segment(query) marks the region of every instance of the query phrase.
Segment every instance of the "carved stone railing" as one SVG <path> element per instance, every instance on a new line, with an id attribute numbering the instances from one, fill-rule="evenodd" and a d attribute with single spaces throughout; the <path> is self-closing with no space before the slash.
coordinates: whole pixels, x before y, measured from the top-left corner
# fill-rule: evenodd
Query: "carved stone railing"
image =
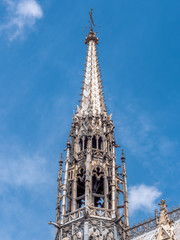
<path id="1" fill-rule="evenodd" d="M 85 215 L 84 214 L 85 207 L 78 209 L 77 210 L 66 214 L 65 217 L 65 223 L 70 222 L 74 220 L 76 220 L 81 218 Z"/>
<path id="2" fill-rule="evenodd" d="M 156 229 L 157 225 L 156 220 L 157 222 L 156 218 L 151 218 L 150 220 L 146 220 L 143 222 L 136 225 L 134 224 L 133 226 L 126 230 L 126 235 L 127 235 L 129 239 L 131 239 L 140 235 L 146 233 L 155 229 Z M 180 218 L 180 207 L 176 208 L 178 209 L 173 209 L 170 211 L 168 213 L 170 220 L 175 221 L 179 220 Z"/>
<path id="3" fill-rule="evenodd" d="M 128 229 L 127 230 L 126 232 L 128 237 L 131 238 L 133 238 L 146 232 L 148 232 L 154 230 L 156 227 L 156 219 L 154 218 L 152 219 L 151 219 L 142 223 L 140 223 L 137 225 L 134 224 L 133 227 L 132 227 Z"/>
<path id="4" fill-rule="evenodd" d="M 78 209 L 72 212 L 66 214 L 64 219 L 64 223 L 67 223 L 72 221 L 77 220 L 83 217 L 87 214 L 92 217 L 93 216 L 102 218 L 106 218 L 111 219 L 112 211 L 113 210 L 102 208 L 100 208 L 92 206 L 88 206 L 87 208 L 85 207 Z"/>
<path id="5" fill-rule="evenodd" d="M 169 214 L 170 220 L 175 221 L 176 221 L 180 219 L 180 206 L 176 209 L 173 208 L 170 212 L 169 210 Z"/>
<path id="6" fill-rule="evenodd" d="M 112 210 L 108 209 L 95 207 L 93 206 L 89 206 L 88 209 L 89 207 L 89 212 L 90 216 L 102 217 L 107 218 L 111 218 L 112 212 Z"/>

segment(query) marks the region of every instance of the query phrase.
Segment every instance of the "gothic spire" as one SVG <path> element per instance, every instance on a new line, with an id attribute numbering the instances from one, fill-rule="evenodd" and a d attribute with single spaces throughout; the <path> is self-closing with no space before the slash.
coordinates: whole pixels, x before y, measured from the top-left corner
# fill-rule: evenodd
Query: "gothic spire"
<path id="1" fill-rule="evenodd" d="M 122 164 L 122 172 L 123 182 L 123 186 L 124 194 L 123 192 L 124 204 L 124 222 L 127 228 L 129 225 L 129 217 L 128 202 L 128 198 L 127 183 L 127 177 L 125 163 L 124 149 L 122 149 L 122 158 L 121 156 Z"/>
<path id="2" fill-rule="evenodd" d="M 61 215 L 60 209 L 61 205 L 62 191 L 62 174 L 63 170 L 62 172 L 63 159 L 63 155 L 61 152 L 61 155 L 59 163 L 59 172 L 57 182 L 58 182 L 57 197 L 56 215 L 56 222 L 59 223 L 60 223 L 60 213 Z"/>
<path id="3" fill-rule="evenodd" d="M 98 43 L 98 37 L 96 37 L 96 33 L 94 31 L 93 33 L 93 28 L 94 24 L 92 16 L 92 9 L 90 14 L 91 26 L 90 31 L 87 35 L 85 40 L 85 44 L 87 44 L 87 50 L 86 65 L 83 84 L 81 101 L 80 102 L 80 108 L 78 108 L 78 112 L 82 114 L 88 115 L 90 110 L 94 114 L 92 115 L 101 114 L 105 112 L 106 112 L 104 100 L 103 95 L 101 82 L 99 65 L 97 55 L 97 51 L 96 46 Z"/>

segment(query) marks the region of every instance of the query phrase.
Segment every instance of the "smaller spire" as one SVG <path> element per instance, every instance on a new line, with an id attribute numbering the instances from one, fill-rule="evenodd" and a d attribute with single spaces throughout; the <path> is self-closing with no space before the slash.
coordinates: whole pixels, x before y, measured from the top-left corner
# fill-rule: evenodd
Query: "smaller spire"
<path id="1" fill-rule="evenodd" d="M 125 161 L 124 149 L 122 149 L 122 157 L 121 158 L 122 162 L 126 162 Z"/>
<path id="2" fill-rule="evenodd" d="M 63 158 L 63 154 L 62 152 L 60 157 L 59 164 L 59 172 L 57 182 L 58 182 L 57 191 L 57 197 L 56 212 L 56 221 L 59 225 L 60 222 L 61 212 L 60 210 L 61 204 L 62 193 L 61 195 L 62 191 L 62 172 Z"/>
<path id="3" fill-rule="evenodd" d="M 122 164 L 122 169 L 123 185 L 123 193 L 124 209 L 124 222 L 127 227 L 129 226 L 129 217 L 128 202 L 128 198 L 127 183 L 127 178 L 126 171 L 125 162 L 124 149 L 122 149 L 122 158 L 121 156 Z"/>
<path id="4" fill-rule="evenodd" d="M 70 136 L 68 136 L 67 144 L 67 148 L 70 148 L 71 146 L 70 140 Z"/>
<path id="5" fill-rule="evenodd" d="M 60 184 L 61 186 L 62 177 L 62 173 L 63 159 L 63 154 L 62 152 L 60 157 L 59 164 L 59 172 L 57 181 L 61 183 Z"/>
<path id="6" fill-rule="evenodd" d="M 61 152 L 60 160 L 59 163 L 61 167 L 63 163 L 63 153 Z"/>
<path id="7" fill-rule="evenodd" d="M 166 207 L 168 206 L 166 203 L 166 202 L 163 198 L 160 203 L 157 205 L 160 205 L 160 215 L 158 219 L 158 225 L 160 226 L 162 224 L 166 225 L 167 224 L 168 224 L 170 220 L 169 219 L 168 212 Z"/>

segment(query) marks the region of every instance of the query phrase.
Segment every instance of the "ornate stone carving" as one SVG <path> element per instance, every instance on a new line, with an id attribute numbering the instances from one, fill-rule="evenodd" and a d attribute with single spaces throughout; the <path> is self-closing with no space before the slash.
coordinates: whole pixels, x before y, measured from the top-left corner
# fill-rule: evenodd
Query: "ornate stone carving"
<path id="1" fill-rule="evenodd" d="M 160 211 L 160 215 L 157 220 L 158 233 L 157 234 L 157 240 L 164 240 L 168 239 L 171 240 L 175 240 L 174 225 L 173 221 L 170 220 L 168 213 L 166 208 L 167 206 L 164 199 L 163 198 L 159 204 L 161 206 Z"/>
<path id="2" fill-rule="evenodd" d="M 83 238 L 82 232 L 78 231 L 80 232 L 76 233 L 73 237 L 73 240 L 82 240 L 83 239 L 82 236 Z"/>
<path id="3" fill-rule="evenodd" d="M 113 240 L 113 236 L 114 236 L 112 232 L 109 232 L 107 235 L 107 240 Z"/>
<path id="4" fill-rule="evenodd" d="M 85 158 L 86 155 L 84 151 L 82 151 L 77 154 L 78 156 L 79 161 L 80 160 Z"/>
<path id="5" fill-rule="evenodd" d="M 98 229 L 97 228 L 93 228 L 90 232 L 89 235 L 89 239 L 92 240 L 100 240 L 100 233 Z M 101 237 L 101 239 L 102 239 L 102 238 Z"/>
<path id="6" fill-rule="evenodd" d="M 98 158 L 103 158 L 103 151 L 98 150 L 94 150 L 93 153 L 93 157 Z"/>
<path id="7" fill-rule="evenodd" d="M 124 185 L 119 192 L 117 185 L 118 172 L 115 160 L 115 150 L 114 126 L 111 117 L 108 117 L 104 101 L 101 83 L 96 47 L 97 41 L 96 34 L 91 31 L 88 35 L 88 46 L 86 66 L 82 90 L 81 100 L 73 119 L 72 123 L 66 151 L 65 169 L 61 186 L 63 183 L 63 189 L 58 188 L 58 200 L 62 197 L 62 202 L 58 201 L 58 207 L 57 218 L 61 227 L 57 229 L 56 240 L 69 238 L 75 240 L 88 240 L 88 238 L 98 240 L 110 240 L 114 239 L 114 227 L 116 215 L 120 217 L 122 222 L 124 210 L 119 211 L 118 204 L 124 197 Z M 126 218 L 128 218 L 128 212 L 126 212 Z M 126 185 L 125 180 L 123 183 Z"/>
<path id="8" fill-rule="evenodd" d="M 80 167 L 77 172 L 77 179 L 79 179 L 82 183 L 84 181 L 85 177 L 85 169 L 82 167 Z"/>
<path id="9" fill-rule="evenodd" d="M 92 175 L 94 175 L 98 178 L 96 179 L 101 179 L 99 178 L 104 177 L 104 171 L 102 167 L 98 165 L 99 166 L 94 166 L 93 170 L 92 171 Z"/>

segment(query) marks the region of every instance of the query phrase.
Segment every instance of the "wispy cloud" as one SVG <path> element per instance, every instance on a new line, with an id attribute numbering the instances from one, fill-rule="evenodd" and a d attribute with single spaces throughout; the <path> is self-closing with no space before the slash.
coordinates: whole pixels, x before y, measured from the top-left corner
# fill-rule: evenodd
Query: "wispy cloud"
<path id="1" fill-rule="evenodd" d="M 1 145 L 1 149 L 0 154 L 0 184 L 1 188 L 0 194 L 3 194 L 5 189 L 7 185 L 13 187 L 23 187 L 27 189 L 31 187 L 35 188 L 37 185 L 38 187 L 42 184 L 47 184 L 49 181 L 49 174 L 47 160 L 43 157 L 38 154 L 39 153 L 34 153 L 32 154 L 21 150 L 16 146 L 10 147 L 3 145 Z"/>
<path id="2" fill-rule="evenodd" d="M 137 156 L 144 161 L 143 163 L 147 164 L 150 158 L 152 159 L 151 162 L 159 160 L 157 161 L 161 164 L 161 159 L 166 162 L 169 161 L 168 157 L 177 152 L 178 148 L 178 143 L 162 133 L 160 129 L 156 125 L 153 120 L 153 117 L 143 110 L 138 108 L 136 105 L 128 105 L 121 108 L 120 116 L 119 114 L 118 119 L 115 124 L 117 128 L 119 137 L 121 139 L 121 143 L 126 147 L 131 154 Z"/>
<path id="3" fill-rule="evenodd" d="M 7 142 L 0 140 L 0 204 L 1 220 L 3 219 L 0 231 L 1 238 L 7 240 L 13 240 L 15 235 L 18 240 L 28 238 L 28 233 L 30 229 L 34 229 L 30 234 L 39 234 L 35 226 L 39 224 L 43 229 L 47 225 L 48 219 L 43 214 L 44 208 L 48 207 L 49 201 L 48 203 L 47 193 L 53 195 L 53 191 L 51 191 L 51 184 L 55 183 L 52 178 L 48 159 L 38 152 L 27 147 L 23 147 L 20 143 L 16 137 L 16 144 L 14 140 L 10 140 Z M 42 225 L 38 222 L 38 215 L 41 211 Z M 24 224 L 28 218 L 28 225 Z M 12 225 L 12 218 L 14 223 Z M 17 228 L 20 230 L 17 232 Z"/>
<path id="4" fill-rule="evenodd" d="M 44 239 L 43 229 L 47 228 L 49 221 L 54 219 L 55 215 L 55 210 L 54 213 L 56 198 L 56 180 L 58 168 L 58 156 L 60 139 L 63 143 L 60 148 L 64 147 L 64 141 L 62 141 L 64 135 L 66 136 L 67 121 L 62 121 L 62 119 L 66 119 L 68 114 L 64 103 L 68 100 L 60 98 L 55 98 L 49 111 L 42 111 L 41 105 L 38 106 L 39 112 L 39 116 L 38 120 L 40 128 L 33 133 L 33 138 L 30 142 L 25 138 L 21 139 L 21 135 L 14 135 L 10 133 L 0 137 L 0 208 L 2 223 L 0 233 L 3 239 L 8 240 L 13 240 L 15 235 L 18 240 L 30 238 L 29 237 L 28 233 L 31 232 L 31 239 Z M 46 235 L 46 239 L 52 240 L 55 236 L 54 231 L 56 229 L 49 225 Z M 63 116 L 59 114 L 59 109 L 63 109 Z M 58 130 L 61 134 L 56 134 Z M 61 121 L 64 127 L 59 123 Z M 34 143 L 33 139 L 37 139 Z M 41 214 L 41 218 L 37 217 Z M 26 222 L 28 218 L 28 225 Z M 52 110 L 51 114 L 48 113 Z"/>
<path id="5" fill-rule="evenodd" d="M 155 201 L 160 197 L 162 193 L 155 187 L 153 186 L 147 186 L 143 184 L 140 185 L 129 187 L 129 199 L 130 215 L 133 215 L 134 212 L 138 210 L 142 211 L 143 212 L 152 212 L 156 207 Z"/>
<path id="6" fill-rule="evenodd" d="M 25 33 L 28 28 L 32 28 L 38 19 L 41 19 L 43 16 L 43 12 L 41 7 L 37 1 L 35 0 L 14 0 L 16 1 L 8 0 L 4 0 L 3 3 L 5 5 L 6 11 L 6 18 L 2 24 L 0 26 L 0 33 L 4 33 L 5 32 L 8 36 L 9 40 L 12 41 L 17 38 L 19 37 L 23 37 Z"/>

